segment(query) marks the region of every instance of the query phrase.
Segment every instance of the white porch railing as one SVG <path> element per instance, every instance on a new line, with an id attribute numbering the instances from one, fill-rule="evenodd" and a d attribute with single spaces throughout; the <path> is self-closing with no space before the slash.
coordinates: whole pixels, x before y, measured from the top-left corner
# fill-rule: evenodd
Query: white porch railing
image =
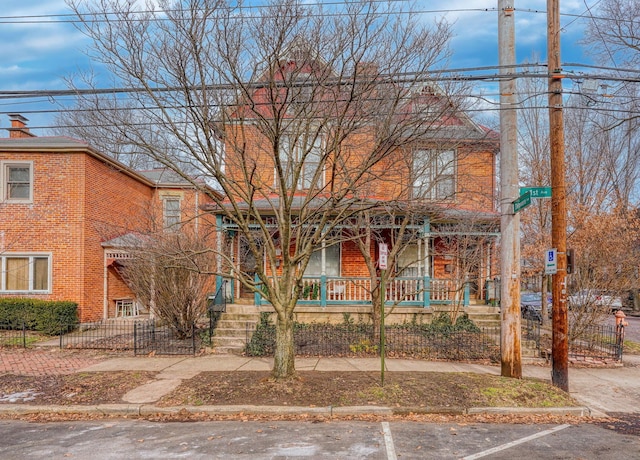
<path id="1" fill-rule="evenodd" d="M 466 286 L 461 293 L 456 289 L 456 285 L 453 280 L 433 279 L 426 277 L 401 277 L 386 282 L 386 302 L 403 305 L 420 306 L 428 307 L 432 303 L 443 304 L 452 303 L 461 299 L 464 305 L 469 305 L 469 292 Z M 302 290 L 299 300 L 299 304 L 327 306 L 333 304 L 367 304 L 371 302 L 371 278 L 353 278 L 320 276 L 303 278 Z M 256 305 L 264 302 L 259 295 L 256 295 Z"/>

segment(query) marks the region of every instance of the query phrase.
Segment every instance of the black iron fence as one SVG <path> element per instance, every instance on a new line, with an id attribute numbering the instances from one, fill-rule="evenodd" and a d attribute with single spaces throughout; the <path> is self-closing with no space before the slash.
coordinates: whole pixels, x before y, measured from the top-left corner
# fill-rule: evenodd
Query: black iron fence
<path id="1" fill-rule="evenodd" d="M 126 351 L 134 349 L 134 332 L 136 323 L 145 321 L 117 320 L 105 320 L 89 323 L 82 323 L 73 331 L 59 336 L 59 348 L 95 349 L 119 351 Z"/>
<path id="2" fill-rule="evenodd" d="M 489 328 L 470 330 L 444 330 L 434 331 L 425 326 L 408 324 L 409 325 L 390 325 L 385 327 L 385 345 L 386 355 L 392 357 L 411 357 L 427 359 L 466 360 L 488 359 L 495 362 L 500 360 L 499 328 Z M 294 343 L 296 354 L 302 356 L 371 356 L 379 355 L 379 336 L 371 325 L 365 324 L 296 324 L 294 328 Z M 246 352 L 248 356 L 273 356 L 275 345 L 275 326 L 262 323 L 255 332 L 248 330 L 248 338 Z"/>
<path id="3" fill-rule="evenodd" d="M 38 339 L 39 335 L 27 330 L 26 323 L 17 324 L 13 322 L 0 322 L 0 346 L 11 347 L 21 347 L 25 348 Z"/>
<path id="4" fill-rule="evenodd" d="M 111 320 L 75 325 L 73 331 L 51 337 L 27 329 L 25 324 L 0 323 L 0 347 L 28 347 L 45 340 L 56 341 L 61 348 L 96 349 L 119 351 L 131 351 L 135 354 L 194 354 L 210 343 L 210 333 L 215 324 L 209 317 L 209 325 L 193 325 L 191 331 L 182 338 L 173 329 L 152 319 L 140 320 Z M 385 348 L 388 356 L 433 359 L 469 360 L 484 359 L 500 361 L 500 328 L 490 328 L 463 330 L 432 330 L 426 325 L 405 324 L 401 325 L 390 325 L 385 328 Z M 370 356 L 379 354 L 379 337 L 370 324 L 335 324 L 296 324 L 294 330 L 295 349 L 298 355 L 329 356 Z M 611 359 L 622 360 L 625 328 L 612 326 L 591 326 L 569 342 L 569 355 L 573 358 Z M 262 322 L 255 331 L 248 326 L 246 354 L 250 356 L 268 356 L 273 354 L 275 345 L 275 326 Z M 540 325 L 535 321 L 523 321 L 522 339 L 533 343 L 537 350 L 542 349 Z"/>
<path id="5" fill-rule="evenodd" d="M 140 320 L 106 320 L 75 325 L 73 331 L 55 336 L 46 336 L 26 329 L 25 325 L 17 326 L 13 324 L 9 327 L 0 323 L 0 346 L 25 347 L 31 346 L 38 342 L 49 341 L 61 348 L 72 349 L 94 349 L 114 351 L 132 351 L 136 354 L 182 355 L 195 353 L 208 344 L 208 328 L 193 324 L 189 332 L 181 336 L 172 328 L 153 319 L 144 319 Z M 61 328 L 62 331 L 70 328 Z"/>
<path id="6" fill-rule="evenodd" d="M 202 342 L 202 331 L 194 324 L 191 325 L 191 330 L 188 334 L 180 335 L 172 328 L 165 325 L 159 325 L 153 320 L 139 321 L 134 322 L 133 345 L 134 354 L 138 355 L 143 354 L 178 355 L 194 354 L 201 348 Z"/>
<path id="7" fill-rule="evenodd" d="M 569 342 L 569 356 L 579 359 L 583 358 L 598 359 L 607 359 L 622 360 L 624 341 L 624 326 L 621 325 L 617 327 L 608 325 L 604 326 L 593 325 L 586 328 L 582 331 L 579 336 L 571 338 Z"/>

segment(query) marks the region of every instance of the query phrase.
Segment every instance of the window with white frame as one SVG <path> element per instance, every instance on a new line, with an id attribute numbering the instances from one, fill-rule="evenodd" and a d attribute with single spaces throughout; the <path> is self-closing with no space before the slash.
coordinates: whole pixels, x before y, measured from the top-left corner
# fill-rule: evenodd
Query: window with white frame
<path id="1" fill-rule="evenodd" d="M 417 277 L 422 275 L 421 271 L 422 263 L 419 244 L 415 243 L 411 243 L 406 245 L 397 257 L 397 262 L 398 276 L 403 277 Z"/>
<path id="2" fill-rule="evenodd" d="M 413 160 L 413 190 L 415 198 L 428 198 L 438 200 L 448 200 L 454 198 L 456 190 L 456 153 L 454 149 L 448 150 L 423 149 L 414 151 Z"/>
<path id="3" fill-rule="evenodd" d="M 0 291 L 7 292 L 50 292 L 51 267 L 50 255 L 8 254 L 0 256 L 0 263 L 2 278 L 0 281 Z"/>
<path id="4" fill-rule="evenodd" d="M 3 201 L 10 202 L 31 202 L 33 194 L 33 171 L 32 162 L 2 162 L 0 170 L 0 180 L 2 183 L 2 190 L 0 193 L 0 197 Z"/>
<path id="5" fill-rule="evenodd" d="M 318 250 L 312 253 L 309 262 L 305 271 L 305 276 L 319 276 L 323 274 L 322 257 L 324 251 L 325 259 L 324 274 L 335 277 L 340 276 L 340 244 L 335 244 Z"/>
<path id="6" fill-rule="evenodd" d="M 170 230 L 177 230 L 179 225 L 181 222 L 181 201 L 179 197 L 174 197 L 168 196 L 163 198 L 163 218 L 164 228 Z"/>
<path id="7" fill-rule="evenodd" d="M 304 161 L 300 168 L 300 175 L 296 189 L 309 189 L 322 186 L 322 176 L 316 183 L 314 180 L 319 168 L 321 167 L 322 151 L 322 139 L 318 137 L 306 140 L 302 138 L 294 139 L 290 136 L 283 136 L 280 141 L 279 156 L 286 187 L 293 188 L 294 174 L 301 161 Z M 275 172 L 275 180 L 276 186 L 280 185 L 277 170 Z"/>

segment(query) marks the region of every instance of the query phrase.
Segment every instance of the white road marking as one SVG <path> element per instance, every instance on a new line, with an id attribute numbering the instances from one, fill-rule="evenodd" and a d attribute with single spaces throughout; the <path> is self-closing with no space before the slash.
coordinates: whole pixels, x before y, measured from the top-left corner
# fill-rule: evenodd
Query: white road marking
<path id="1" fill-rule="evenodd" d="M 387 454 L 387 458 L 390 460 L 397 460 L 393 439 L 391 434 L 390 427 L 388 422 L 381 422 L 382 426 L 384 438 L 385 445 Z"/>
<path id="2" fill-rule="evenodd" d="M 512 447 L 553 433 L 572 426 L 568 424 L 564 424 L 535 434 L 518 440 L 507 443 L 479 453 L 464 457 L 462 460 L 474 460 Z"/>

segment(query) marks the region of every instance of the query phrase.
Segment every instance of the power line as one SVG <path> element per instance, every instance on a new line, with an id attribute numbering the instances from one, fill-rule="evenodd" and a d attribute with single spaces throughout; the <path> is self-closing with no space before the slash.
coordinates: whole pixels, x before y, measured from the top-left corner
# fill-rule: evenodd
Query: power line
<path id="1" fill-rule="evenodd" d="M 125 22 L 133 22 L 137 20 L 134 16 L 118 20 L 116 11 L 104 11 L 97 13 L 82 13 L 83 20 L 74 13 L 68 13 L 33 15 L 22 15 L 0 16 L 0 24 L 61 24 L 68 23 L 73 24 L 85 22 L 92 23 Z M 436 14 L 471 13 L 495 13 L 499 9 L 492 7 L 490 8 L 425 9 L 421 10 L 392 10 L 388 12 L 378 12 L 378 14 Z M 588 10 L 580 14 L 572 13 L 560 13 L 560 16 L 575 18 L 564 27 L 568 26 L 580 19 L 593 19 L 607 21 L 619 21 L 620 19 L 596 16 L 591 14 L 587 15 Z M 228 11 L 256 11 L 273 9 L 278 6 L 266 5 L 242 5 L 224 8 Z M 138 10 L 133 12 L 140 15 L 164 15 L 174 13 L 180 13 L 193 11 L 189 9 L 172 9 L 162 10 Z M 344 7 L 345 2 L 317 2 L 301 3 L 301 7 Z M 350 1 L 349 4 L 355 4 L 376 3 L 380 4 L 399 3 L 410 3 L 406 0 L 373 0 L 370 2 Z M 535 14 L 546 14 L 546 10 L 523 8 L 515 8 L 514 11 Z M 323 12 L 322 16 L 333 17 L 343 16 L 345 13 L 331 13 Z M 168 17 L 147 18 L 152 21 L 169 21 Z M 633 23 L 632 19 L 628 20 L 622 19 L 621 21 Z M 242 16 L 242 19 L 250 19 L 252 16 Z M 259 17 L 269 17 L 263 14 Z"/>

